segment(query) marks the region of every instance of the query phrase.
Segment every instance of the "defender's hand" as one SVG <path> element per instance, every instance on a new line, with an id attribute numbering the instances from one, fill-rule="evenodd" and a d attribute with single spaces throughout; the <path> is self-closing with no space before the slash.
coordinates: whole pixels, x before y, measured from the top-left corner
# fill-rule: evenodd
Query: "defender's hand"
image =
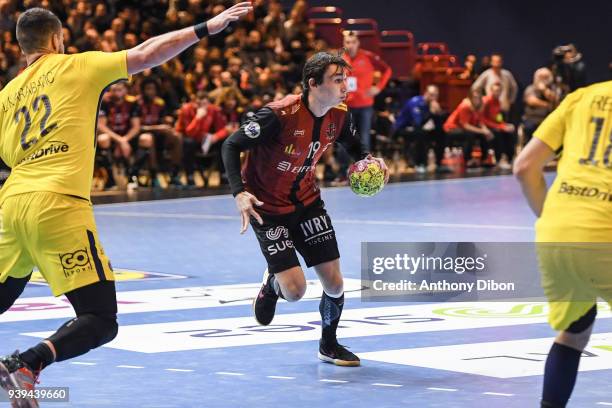
<path id="1" fill-rule="evenodd" d="M 254 204 L 257 206 L 262 206 L 263 202 L 259 201 L 255 196 L 248 192 L 244 191 L 236 195 L 235 199 L 237 207 L 241 215 L 241 229 L 240 233 L 243 234 L 247 229 L 249 224 L 249 220 L 250 216 L 254 217 L 261 226 L 263 221 L 260 215 L 254 210 L 253 205 Z"/>
<path id="2" fill-rule="evenodd" d="M 240 18 L 253 10 L 253 8 L 250 2 L 242 2 L 235 5 L 224 11 L 207 21 L 207 26 L 209 34 L 213 35 L 218 33 L 222 31 L 232 22 L 239 20 Z"/>

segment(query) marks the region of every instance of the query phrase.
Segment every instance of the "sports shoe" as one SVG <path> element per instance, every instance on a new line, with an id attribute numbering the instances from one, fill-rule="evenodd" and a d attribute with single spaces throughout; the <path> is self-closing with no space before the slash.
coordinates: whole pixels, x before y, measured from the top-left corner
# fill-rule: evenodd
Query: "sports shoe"
<path id="1" fill-rule="evenodd" d="M 38 373 L 34 373 L 21 359 L 17 350 L 12 355 L 0 358 L 0 385 L 8 394 L 12 391 L 21 390 L 30 391 L 34 390 L 35 384 L 38 383 Z M 38 408 L 39 405 L 35 398 L 11 398 L 11 406 L 14 408 Z"/>
<path id="2" fill-rule="evenodd" d="M 348 350 L 337 342 L 330 346 L 324 344 L 322 340 L 320 340 L 318 358 L 323 361 L 340 366 L 355 367 L 360 365 L 360 359 L 353 353 Z"/>
<path id="3" fill-rule="evenodd" d="M 269 325 L 273 319 L 275 314 L 275 308 L 279 297 L 275 292 L 270 282 L 273 276 L 273 275 L 268 272 L 268 269 L 266 269 L 263 276 L 263 284 L 257 296 L 253 302 L 253 310 L 256 321 L 261 325 Z"/>

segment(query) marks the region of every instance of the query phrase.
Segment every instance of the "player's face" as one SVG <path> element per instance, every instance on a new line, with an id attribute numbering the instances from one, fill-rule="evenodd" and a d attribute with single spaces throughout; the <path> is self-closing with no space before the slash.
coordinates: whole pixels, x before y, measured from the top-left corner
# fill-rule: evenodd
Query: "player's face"
<path id="1" fill-rule="evenodd" d="M 346 76 L 347 78 L 346 70 L 336 65 L 329 65 L 325 74 L 323 83 L 317 87 L 321 97 L 320 99 L 328 102 L 329 106 L 336 106 L 346 99 L 347 95 Z"/>

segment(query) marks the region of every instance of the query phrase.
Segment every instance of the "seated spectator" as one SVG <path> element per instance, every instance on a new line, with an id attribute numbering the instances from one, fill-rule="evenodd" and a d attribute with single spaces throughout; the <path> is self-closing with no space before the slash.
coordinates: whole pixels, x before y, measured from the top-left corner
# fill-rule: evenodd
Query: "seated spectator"
<path id="1" fill-rule="evenodd" d="M 501 83 L 501 89 L 500 104 L 502 112 L 506 115 L 508 115 L 512 104 L 515 102 L 518 91 L 518 86 L 511 72 L 503 68 L 503 58 L 501 54 L 493 54 L 491 57 L 491 67 L 482 73 L 476 80 L 472 86 L 472 89 L 478 91 L 482 94 L 488 91 L 492 83 L 497 82 Z"/>
<path id="2" fill-rule="evenodd" d="M 470 90 L 469 97 L 464 99 L 451 114 L 444 124 L 444 129 L 448 135 L 450 144 L 458 144 L 463 147 L 465 157 L 468 161 L 468 167 L 478 167 L 480 163 L 475 154 L 473 158 L 472 152 L 475 142 L 478 142 L 482 153 L 482 159 L 486 159 L 486 155 L 488 151 L 489 143 L 493 138 L 493 134 L 484 124 L 482 120 L 482 94 L 478 91 L 474 90 Z"/>
<path id="3" fill-rule="evenodd" d="M 112 166 L 114 159 L 118 158 L 128 169 L 128 178 L 130 182 L 130 187 L 138 187 L 138 173 L 150 159 L 150 155 L 154 140 L 149 135 L 141 134 L 141 126 L 139 106 L 136 97 L 127 94 L 128 88 L 126 82 L 118 82 L 110 87 L 109 95 L 101 103 L 98 121 L 98 134 L 97 139 L 98 145 L 96 162 L 106 171 L 107 178 L 105 188 L 111 188 L 115 186 L 115 181 L 113 177 Z"/>
<path id="4" fill-rule="evenodd" d="M 493 145 L 495 152 L 495 157 L 499 167 L 505 170 L 511 169 L 511 163 L 514 156 L 516 144 L 516 136 L 515 127 L 513 124 L 505 122 L 502 114 L 500 105 L 501 85 L 498 81 L 490 85 L 489 94 L 483 98 L 483 103 L 482 116 L 485 126 L 491 130 L 494 134 Z M 505 155 L 506 160 L 502 161 L 502 155 Z"/>
<path id="5" fill-rule="evenodd" d="M 524 145 L 529 141 L 537 128 L 559 103 L 560 95 L 561 90 L 554 85 L 552 72 L 547 68 L 540 68 L 534 72 L 533 82 L 525 89 L 523 98 L 525 106 L 525 111 L 523 117 Z"/>
<path id="6" fill-rule="evenodd" d="M 447 169 L 441 165 L 446 145 L 446 137 L 443 127 L 444 119 L 443 112 L 438 102 L 439 94 L 439 88 L 435 85 L 427 86 L 424 94 L 415 96 L 407 101 L 403 107 L 395 123 L 394 128 L 396 136 L 404 137 L 407 142 L 406 147 L 410 149 L 410 146 L 414 143 L 415 148 L 413 158 L 417 173 L 425 173 L 427 162 L 427 153 L 429 149 L 433 147 L 436 153 L 436 160 L 439 172 Z"/>
<path id="7" fill-rule="evenodd" d="M 159 167 L 158 163 L 162 163 L 162 169 L 171 174 L 171 184 L 178 186 L 180 185 L 179 173 L 181 165 L 182 153 L 182 142 L 180 134 L 171 126 L 173 119 L 168 112 L 164 100 L 159 97 L 160 91 L 160 86 L 157 80 L 152 77 L 147 77 L 140 84 L 140 93 L 139 106 L 141 121 L 141 129 L 144 136 L 152 138 L 154 142 L 154 153 L 151 158 L 151 177 L 153 186 L 157 186 L 156 174 Z M 164 151 L 168 151 L 170 158 L 170 166 L 165 165 L 164 156 Z"/>
<path id="8" fill-rule="evenodd" d="M 195 185 L 193 175 L 196 164 L 196 156 L 199 151 L 205 155 L 209 153 L 210 149 L 216 144 L 223 141 L 230 134 L 226 126 L 225 118 L 218 107 L 210 103 L 208 96 L 205 91 L 198 91 L 194 100 L 183 105 L 180 110 L 178 119 L 176 123 L 176 130 L 182 135 L 183 143 L 183 161 L 188 183 L 191 186 Z M 220 169 L 220 159 L 217 159 L 215 164 Z"/>

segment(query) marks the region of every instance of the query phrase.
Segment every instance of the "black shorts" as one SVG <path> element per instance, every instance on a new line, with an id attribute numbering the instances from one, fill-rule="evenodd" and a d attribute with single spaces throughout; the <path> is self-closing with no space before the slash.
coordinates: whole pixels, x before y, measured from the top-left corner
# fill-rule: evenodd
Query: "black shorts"
<path id="1" fill-rule="evenodd" d="M 289 214 L 277 215 L 261 214 L 264 224 L 260 225 L 252 216 L 250 221 L 268 265 L 268 272 L 277 273 L 300 265 L 296 250 L 300 253 L 309 268 L 322 263 L 332 261 L 339 258 L 339 252 L 335 232 L 322 200 L 318 200 L 309 206 Z"/>

